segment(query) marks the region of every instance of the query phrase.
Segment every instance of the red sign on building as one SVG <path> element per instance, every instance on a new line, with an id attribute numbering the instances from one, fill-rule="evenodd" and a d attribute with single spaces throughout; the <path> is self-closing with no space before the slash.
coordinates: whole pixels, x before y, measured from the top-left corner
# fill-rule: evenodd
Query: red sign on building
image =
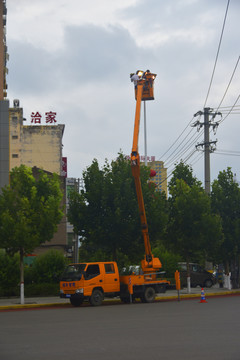
<path id="1" fill-rule="evenodd" d="M 34 113 L 33 111 L 31 114 L 31 123 L 35 123 L 35 124 L 39 123 L 40 125 L 42 116 L 39 112 Z"/>
<path id="2" fill-rule="evenodd" d="M 45 112 L 45 123 L 48 124 L 53 124 L 57 123 L 56 117 L 57 113 L 56 112 L 48 111 L 49 112 Z M 42 116 L 40 112 L 36 111 L 31 113 L 31 123 L 36 124 L 41 124 L 42 120 Z"/>
<path id="3" fill-rule="evenodd" d="M 58 122 L 56 120 L 56 114 L 58 113 L 50 111 L 45 113 L 46 119 L 46 123 L 54 123 Z"/>

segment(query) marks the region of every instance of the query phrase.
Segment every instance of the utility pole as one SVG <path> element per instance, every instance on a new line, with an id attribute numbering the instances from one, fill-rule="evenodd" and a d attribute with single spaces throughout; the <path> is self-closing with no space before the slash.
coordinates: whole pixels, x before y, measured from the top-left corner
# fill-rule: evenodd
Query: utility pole
<path id="1" fill-rule="evenodd" d="M 78 263 L 79 261 L 79 253 L 78 238 L 78 234 L 76 233 L 74 233 L 74 238 L 73 243 L 74 241 L 74 246 L 73 259 L 75 263 Z M 80 179 L 75 179 L 74 182 L 74 189 L 78 194 L 79 192 Z"/>
<path id="2" fill-rule="evenodd" d="M 203 125 L 204 127 L 204 142 L 200 143 L 196 145 L 196 148 L 202 147 L 204 152 L 204 172 L 205 192 L 210 195 L 210 183 L 211 185 L 210 178 L 210 153 L 214 152 L 216 148 L 216 146 L 217 140 L 213 141 L 210 141 L 209 135 L 210 127 L 212 127 L 214 131 L 214 133 L 216 129 L 219 124 L 218 122 L 214 122 L 215 117 L 218 115 L 223 115 L 219 112 L 213 112 L 213 109 L 209 108 L 204 108 L 204 111 L 198 111 L 193 117 L 205 115 L 204 116 L 204 121 L 203 123 L 198 120 L 191 126 L 198 126 L 198 131 L 200 130 Z"/>

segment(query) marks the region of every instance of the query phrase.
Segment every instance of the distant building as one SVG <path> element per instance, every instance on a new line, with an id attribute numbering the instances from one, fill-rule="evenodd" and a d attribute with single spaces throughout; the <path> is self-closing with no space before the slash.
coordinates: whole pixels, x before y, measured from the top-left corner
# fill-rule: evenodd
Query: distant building
<path id="1" fill-rule="evenodd" d="M 9 102 L 6 100 L 0 100 L 0 192 L 1 194 L 1 189 L 9 183 Z"/>
<path id="2" fill-rule="evenodd" d="M 2 187 L 9 184 L 9 123 L 8 116 L 9 102 L 10 101 L 6 100 L 7 94 L 7 85 L 6 76 L 8 72 L 7 63 L 9 56 L 7 52 L 6 31 L 7 9 L 5 0 L 1 0 L 0 3 L 0 194 Z"/>
<path id="3" fill-rule="evenodd" d="M 62 141 L 65 125 L 23 125 L 24 120 L 23 117 L 23 110 L 15 100 L 15 107 L 9 109 L 10 147 L 10 170 L 14 167 L 23 164 L 30 167 L 36 166 L 50 172 L 54 172 L 61 176 L 62 168 Z"/>
<path id="4" fill-rule="evenodd" d="M 63 161 L 62 156 L 62 141 L 64 130 L 64 125 L 27 126 L 23 125 L 23 110 L 19 105 L 19 100 L 13 100 L 14 107 L 9 109 L 9 101 L 6 99 L 7 95 L 7 85 L 6 76 L 8 72 L 7 63 L 9 56 L 7 52 L 6 33 L 6 25 L 7 15 L 6 0 L 0 0 L 0 95 L 0 194 L 2 187 L 9 184 L 9 171 L 13 168 L 22 164 L 32 167 L 36 176 L 40 168 L 49 173 L 57 173 L 60 177 L 62 189 L 64 193 L 63 203 L 65 204 L 66 200 L 66 187 L 65 183 L 66 171 L 64 176 L 62 176 Z M 52 241 L 46 244 L 47 247 L 51 247 L 58 248 L 65 251 L 67 247 L 66 222 L 66 216 L 65 214 Z M 57 114 L 50 111 L 46 114 L 46 123 L 56 123 L 54 116 Z M 38 112 L 33 117 L 37 123 L 37 118 Z M 42 248 L 38 250 L 42 252 Z"/>
<path id="5" fill-rule="evenodd" d="M 156 184 L 156 188 L 160 191 L 165 192 L 166 196 L 168 195 L 167 186 L 167 168 L 164 168 L 164 162 L 162 161 L 157 161 L 155 160 L 155 156 L 148 156 L 147 159 L 147 165 L 148 167 L 156 172 L 156 176 L 152 178 L 151 179 L 152 182 Z M 140 164 L 145 164 L 145 156 L 141 155 L 140 158 Z M 127 155 L 126 158 L 130 160 L 130 156 Z"/>
<path id="6" fill-rule="evenodd" d="M 150 161 L 152 162 L 148 162 L 148 166 L 152 169 L 156 171 L 156 176 L 152 178 L 152 180 L 156 185 L 158 190 L 160 191 L 164 191 L 166 193 L 166 197 L 168 193 L 167 188 L 167 168 L 164 168 L 164 162 L 162 161 Z"/>
<path id="7" fill-rule="evenodd" d="M 64 195 L 62 204 L 66 205 L 66 173 L 62 177 L 62 168 L 63 164 L 62 159 L 62 142 L 65 125 L 24 125 L 23 110 L 19 105 L 19 100 L 14 100 L 14 107 L 9 109 L 9 170 L 15 167 L 23 164 L 29 167 L 33 168 L 34 176 L 37 176 L 39 169 L 41 169 L 51 176 L 52 172 L 60 175 L 61 187 Z M 61 250 L 67 255 L 68 251 L 67 231 L 66 208 L 64 208 L 64 215 L 61 222 L 58 226 L 58 230 L 51 241 L 41 245 L 41 246 L 34 250 L 34 253 L 39 254 L 50 248 Z"/>
<path id="8" fill-rule="evenodd" d="M 147 159 L 147 166 L 149 167 L 156 172 L 156 176 L 151 179 L 151 181 L 155 183 L 158 190 L 160 191 L 164 191 L 166 193 L 166 197 L 168 193 L 167 190 L 167 168 L 164 168 L 164 162 L 162 161 L 157 161 L 155 160 L 155 156 L 148 156 Z M 140 160 L 142 164 L 143 163 L 145 162 L 145 156 L 140 156 Z"/>

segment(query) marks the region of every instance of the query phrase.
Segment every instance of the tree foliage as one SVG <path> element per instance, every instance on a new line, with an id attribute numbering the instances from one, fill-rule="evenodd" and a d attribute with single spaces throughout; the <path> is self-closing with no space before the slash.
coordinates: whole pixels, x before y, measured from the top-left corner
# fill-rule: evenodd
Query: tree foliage
<path id="1" fill-rule="evenodd" d="M 188 186 L 192 187 L 193 185 L 200 186 L 202 185 L 200 181 L 195 177 L 197 176 L 193 176 L 193 172 L 192 168 L 188 164 L 184 164 L 184 162 L 180 161 L 179 164 L 176 165 L 174 170 L 173 172 L 173 176 L 172 176 L 168 186 L 169 188 L 170 193 L 171 191 L 171 189 L 176 186 L 176 181 L 182 179 Z"/>
<path id="2" fill-rule="evenodd" d="M 171 187 L 171 191 L 170 192 L 172 196 L 169 200 L 169 220 L 167 230 L 167 241 L 170 248 L 182 256 L 182 258 L 188 262 L 193 261 L 201 256 L 212 258 L 220 245 L 222 237 L 221 226 L 221 222 L 219 216 L 213 214 L 211 210 L 211 205 L 210 198 L 199 184 L 194 184 L 190 187 L 186 182 L 181 179 L 176 179 L 176 185 Z"/>
<path id="3" fill-rule="evenodd" d="M 0 250 L 0 288 L 4 290 L 8 290 L 16 286 L 19 282 L 19 256 L 20 255 L 16 254 L 13 256 L 9 256 L 4 250 Z"/>
<path id="4" fill-rule="evenodd" d="M 60 277 L 63 272 L 66 265 L 66 259 L 62 253 L 56 250 L 49 250 L 49 251 L 36 257 L 35 261 L 30 269 L 32 281 L 36 283 L 53 283 L 58 282 Z"/>
<path id="5" fill-rule="evenodd" d="M 233 174 L 230 167 L 225 170 L 220 172 L 217 179 L 213 181 L 212 187 L 212 191 L 211 195 L 212 205 L 213 211 L 221 216 L 224 236 L 224 241 L 221 247 L 221 250 L 219 256 L 222 260 L 229 263 L 232 260 L 236 261 L 240 254 L 240 189 L 238 183 L 234 181 Z"/>
<path id="6" fill-rule="evenodd" d="M 75 230 L 80 236 L 82 240 L 82 244 L 80 251 L 87 253 L 90 259 L 92 254 L 93 255 L 100 251 L 105 258 L 119 260 L 128 257 L 129 261 L 138 262 L 144 256 L 144 249 L 141 230 L 139 213 L 133 177 L 131 172 L 130 161 L 125 158 L 123 154 L 119 154 L 118 158 L 110 164 L 106 161 L 102 169 L 95 159 L 83 174 L 84 188 L 80 194 L 72 193 L 70 201 L 70 208 L 68 214 L 69 221 L 74 225 Z M 149 228 L 150 237 L 153 242 L 158 238 L 163 230 L 164 224 L 166 217 L 164 213 L 164 203 L 167 200 L 160 193 L 156 193 L 153 187 L 149 185 L 148 181 L 149 177 L 149 169 L 141 165 L 141 176 L 142 186 Z"/>
<path id="7" fill-rule="evenodd" d="M 164 245 L 160 241 L 153 249 L 154 256 L 159 258 L 160 259 L 162 264 L 162 268 L 165 272 L 166 273 L 166 277 L 169 278 L 174 279 L 174 275 L 176 270 L 178 267 L 178 262 L 182 261 L 182 257 L 175 252 L 177 251 L 173 251 L 166 249 Z"/>
<path id="8" fill-rule="evenodd" d="M 51 240 L 64 213 L 60 210 L 60 205 L 62 198 L 62 193 L 60 188 L 59 177 L 55 174 L 49 176 L 40 169 L 37 178 L 33 177 L 32 169 L 22 165 L 13 169 L 10 174 L 10 185 L 3 188 L 0 197 L 0 248 L 5 248 L 8 254 L 20 253 L 20 285 L 21 303 L 24 303 L 24 272 L 23 259 L 24 255 L 33 251 L 36 247 L 45 242 Z"/>
<path id="9" fill-rule="evenodd" d="M 6 249 L 8 253 L 15 253 L 20 251 L 24 254 L 32 252 L 36 247 L 45 242 L 51 240 L 63 215 L 60 206 L 62 195 L 60 188 L 58 177 L 55 173 L 51 177 L 39 169 L 39 179 L 35 179 L 32 173 L 32 169 L 22 165 L 11 170 L 10 185 L 2 189 L 2 193 L 0 196 L 0 248 Z"/>

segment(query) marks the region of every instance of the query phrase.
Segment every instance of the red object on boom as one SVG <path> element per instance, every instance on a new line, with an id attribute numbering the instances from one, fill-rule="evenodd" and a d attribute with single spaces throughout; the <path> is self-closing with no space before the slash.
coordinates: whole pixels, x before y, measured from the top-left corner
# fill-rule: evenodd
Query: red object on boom
<path id="1" fill-rule="evenodd" d="M 150 177 L 155 177 L 156 175 L 156 171 L 152 169 L 150 171 Z"/>

